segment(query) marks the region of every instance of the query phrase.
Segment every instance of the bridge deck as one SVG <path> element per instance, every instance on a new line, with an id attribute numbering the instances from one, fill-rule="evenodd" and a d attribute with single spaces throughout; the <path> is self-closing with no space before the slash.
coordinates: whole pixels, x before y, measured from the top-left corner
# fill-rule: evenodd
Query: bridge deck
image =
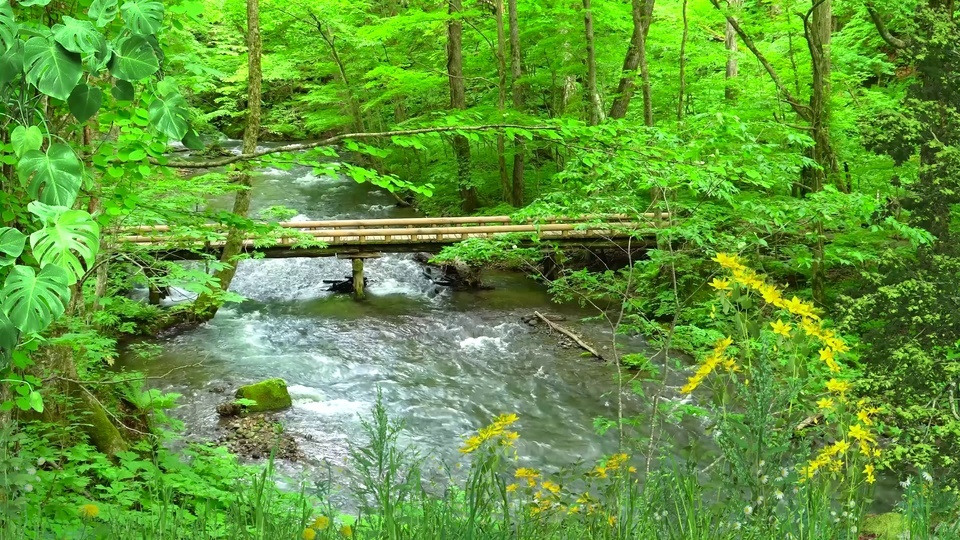
<path id="1" fill-rule="evenodd" d="M 538 222 L 514 223 L 509 216 L 311 221 L 278 223 L 281 229 L 289 229 L 292 234 L 274 233 L 244 240 L 244 251 L 261 253 L 267 257 L 319 257 L 361 252 L 403 252 L 436 251 L 445 246 L 473 238 L 494 238 L 502 234 L 519 233 L 518 245 L 529 246 L 538 240 L 596 246 L 623 243 L 639 237 L 653 238 L 656 228 L 666 222 L 668 214 L 650 214 L 636 217 L 616 216 L 570 218 L 552 218 Z M 137 249 L 149 251 L 164 257 L 182 259 L 198 258 L 203 253 L 216 254 L 223 248 L 226 232 L 221 226 L 209 225 L 209 232 L 187 234 L 165 225 L 129 227 L 119 231 L 118 243 Z"/>

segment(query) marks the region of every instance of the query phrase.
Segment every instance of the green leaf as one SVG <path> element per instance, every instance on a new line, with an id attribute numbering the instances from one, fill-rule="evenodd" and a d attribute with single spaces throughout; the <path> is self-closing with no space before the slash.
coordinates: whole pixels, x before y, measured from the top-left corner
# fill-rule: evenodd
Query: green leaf
<path id="1" fill-rule="evenodd" d="M 29 194 L 34 198 L 45 204 L 70 207 L 75 200 L 80 188 L 82 177 L 82 165 L 69 146 L 58 143 L 50 145 L 46 153 L 35 150 L 29 151 L 22 157 L 17 167 L 19 177 L 22 183 L 27 184 Z"/>
<path id="2" fill-rule="evenodd" d="M 90 214 L 81 210 L 74 210 L 60 206 L 49 206 L 35 201 L 28 204 L 28 210 L 40 218 L 45 226 L 30 235 L 30 243 L 33 253 L 42 268 L 50 264 L 57 265 L 69 273 L 69 284 L 74 284 L 85 272 L 81 259 L 90 267 L 94 264 L 99 245 L 99 227 Z"/>
<path id="3" fill-rule="evenodd" d="M 88 11 L 88 16 L 95 21 L 97 26 L 102 28 L 111 23 L 117 16 L 119 12 L 119 4 L 118 0 L 94 0 L 91 5 Z"/>
<path id="4" fill-rule="evenodd" d="M 45 94 L 60 100 L 66 100 L 79 82 L 82 75 L 82 63 L 79 55 L 69 52 L 53 40 L 40 37 L 33 37 L 26 42 L 24 49 L 24 65 L 27 75 L 27 80 Z"/>
<path id="5" fill-rule="evenodd" d="M 18 41 L 19 28 L 15 20 L 13 9 L 10 5 L 8 0 L 0 0 L 0 50 L 6 51 Z"/>
<path id="6" fill-rule="evenodd" d="M 68 100 L 68 104 L 71 112 L 78 121 L 82 123 L 86 121 L 99 111 L 102 103 L 102 91 L 96 87 L 90 87 L 85 84 L 80 84 L 73 91 Z"/>
<path id="7" fill-rule="evenodd" d="M 17 40 L 14 44 L 2 54 L 0 54 L 0 89 L 19 77 L 23 71 L 23 54 L 24 42 Z"/>
<path id="8" fill-rule="evenodd" d="M 136 34 L 145 35 L 151 35 L 157 33 L 161 26 L 164 14 L 164 7 L 162 3 L 154 0 L 131 0 L 124 3 L 121 10 L 125 22 L 126 27 Z"/>
<path id="9" fill-rule="evenodd" d="M 95 28 L 91 22 L 78 20 L 68 16 L 63 16 L 63 24 L 58 24 L 53 27 L 53 36 L 56 42 L 71 52 L 86 55 L 103 54 L 107 49 L 105 36 Z"/>
<path id="10" fill-rule="evenodd" d="M 64 312 L 66 303 L 69 299 L 68 276 L 64 270 L 55 265 L 48 265 L 37 274 L 31 266 L 16 265 L 12 269 L 0 291 L 0 308 L 17 329 L 24 333 L 39 332 L 45 328 Z"/>
<path id="11" fill-rule="evenodd" d="M 29 404 L 32 409 L 38 413 L 43 413 L 43 400 L 41 394 L 37 391 L 32 391 L 29 395 Z"/>
<path id="12" fill-rule="evenodd" d="M 0 359 L 6 363 L 10 358 L 18 343 L 19 337 L 19 331 L 16 327 L 2 311 L 0 311 Z M 7 366 L 0 364 L 0 371 Z"/>
<path id="13" fill-rule="evenodd" d="M 110 62 L 110 72 L 117 78 L 125 81 L 134 82 L 147 78 L 159 70 L 159 62 L 153 49 L 147 40 L 140 36 L 130 35 L 120 40 L 113 48 L 113 56 Z"/>
<path id="14" fill-rule="evenodd" d="M 181 141 L 184 146 L 189 149 L 194 150 L 204 150 L 205 148 L 204 143 L 195 130 L 190 129 L 186 135 Z"/>
<path id="15" fill-rule="evenodd" d="M 22 252 L 26 241 L 26 236 L 18 230 L 10 227 L 2 227 L 0 230 L 0 267 L 11 265 Z"/>
<path id="16" fill-rule="evenodd" d="M 116 100 L 121 101 L 132 101 L 135 97 L 135 93 L 133 85 L 129 82 L 122 80 L 117 80 L 114 87 L 111 89 L 111 93 Z"/>
<path id="17" fill-rule="evenodd" d="M 41 130 L 38 126 L 32 126 L 26 127 L 19 125 L 10 133 L 10 141 L 13 147 L 15 153 L 18 158 L 22 157 L 26 152 L 40 150 L 43 140 L 43 134 Z"/>
<path id="18" fill-rule="evenodd" d="M 20 0 L 18 3 L 19 5 L 24 7 L 37 6 L 45 6 L 49 4 L 52 0 Z"/>
<path id="19" fill-rule="evenodd" d="M 173 139 L 182 140 L 187 134 L 189 127 L 189 115 L 186 102 L 183 97 L 177 94 L 167 98 L 154 100 L 149 107 L 149 120 L 160 132 Z"/>

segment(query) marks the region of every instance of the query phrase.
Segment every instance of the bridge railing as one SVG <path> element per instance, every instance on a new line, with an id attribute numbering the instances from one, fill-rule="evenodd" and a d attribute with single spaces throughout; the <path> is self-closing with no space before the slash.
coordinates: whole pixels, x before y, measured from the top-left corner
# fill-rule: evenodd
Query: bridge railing
<path id="1" fill-rule="evenodd" d="M 329 245 L 352 245 L 408 243 L 451 243 L 472 238 L 488 238 L 507 233 L 532 233 L 543 239 L 604 238 L 621 238 L 629 236 L 638 230 L 652 229 L 662 225 L 670 215 L 663 213 L 649 213 L 642 216 L 603 216 L 561 217 L 517 223 L 508 216 L 457 217 L 445 218 L 400 218 L 361 220 L 340 220 L 285 222 L 279 226 L 297 231 L 295 235 L 268 237 L 278 246 L 298 244 L 306 236 Z M 164 225 L 123 228 L 117 240 L 121 243 L 145 246 L 156 246 L 174 243 L 210 248 L 222 246 L 223 240 L 178 235 L 176 230 Z M 259 241 L 251 234 L 243 244 L 250 248 Z M 223 234 L 226 230 L 220 225 L 210 225 L 211 232 Z"/>

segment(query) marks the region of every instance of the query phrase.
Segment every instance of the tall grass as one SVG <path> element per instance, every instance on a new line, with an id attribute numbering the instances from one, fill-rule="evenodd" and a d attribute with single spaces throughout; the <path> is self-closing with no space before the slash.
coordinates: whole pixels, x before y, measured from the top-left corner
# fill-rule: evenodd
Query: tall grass
<path id="1" fill-rule="evenodd" d="M 329 496 L 334 488 L 328 480 L 317 485 L 303 484 L 299 492 L 285 492 L 275 485 L 272 461 L 259 469 L 240 466 L 223 452 L 201 449 L 190 451 L 188 463 L 159 448 L 121 456 L 116 463 L 102 459 L 89 449 L 77 448 L 55 455 L 36 433 L 15 433 L 9 428 L 0 431 L 0 540 L 49 538 L 178 540 L 183 539 L 403 539 L 534 540 L 612 539 L 718 540 L 735 539 L 860 540 L 863 536 L 865 500 L 843 499 L 834 485 L 820 477 L 800 483 L 791 467 L 782 467 L 779 475 L 758 481 L 771 487 L 758 497 L 747 482 L 733 483 L 728 475 L 733 467 L 718 467 L 705 471 L 692 463 L 670 461 L 643 479 L 625 455 L 615 455 L 594 465 L 579 465 L 551 475 L 518 467 L 513 432 L 518 421 L 509 416 L 500 417 L 464 444 L 465 480 L 457 481 L 451 474 L 440 484 L 424 481 L 422 456 L 397 442 L 404 426 L 390 419 L 380 395 L 369 418 L 362 421 L 366 442 L 351 449 L 351 490 L 357 502 L 355 515 L 340 514 Z M 890 538 L 960 540 L 957 496 L 939 489 L 927 474 L 907 481 Z"/>

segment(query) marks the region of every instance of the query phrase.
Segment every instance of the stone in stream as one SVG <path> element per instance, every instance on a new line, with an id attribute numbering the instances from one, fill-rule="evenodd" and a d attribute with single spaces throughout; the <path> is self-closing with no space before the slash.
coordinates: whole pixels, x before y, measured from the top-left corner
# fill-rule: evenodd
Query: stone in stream
<path id="1" fill-rule="evenodd" d="M 283 379 L 275 378 L 253 384 L 242 386 L 236 391 L 236 398 L 241 399 L 254 400 L 256 404 L 242 407 L 244 411 L 254 413 L 286 409 L 292 407 L 292 400 L 289 394 L 286 383 Z"/>

